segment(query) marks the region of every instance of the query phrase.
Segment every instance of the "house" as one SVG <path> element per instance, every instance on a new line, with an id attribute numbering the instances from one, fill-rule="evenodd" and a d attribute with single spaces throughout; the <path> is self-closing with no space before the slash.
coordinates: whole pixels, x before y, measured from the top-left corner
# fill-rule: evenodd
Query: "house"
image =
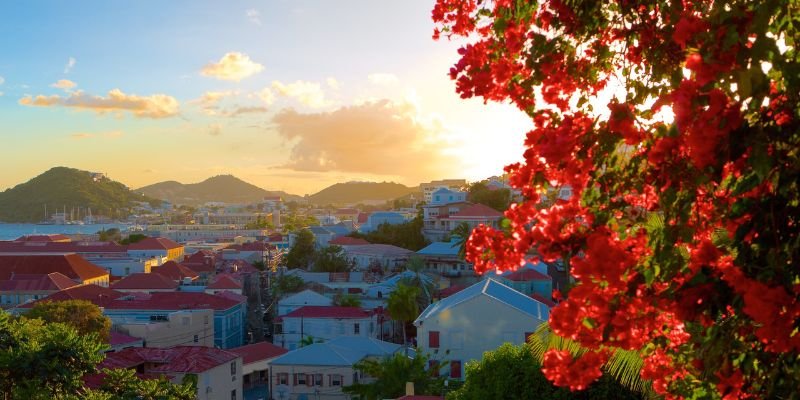
<path id="1" fill-rule="evenodd" d="M 184 246 L 164 237 L 148 237 L 138 242 L 128 245 L 128 254 L 134 257 L 143 258 L 160 258 L 173 261 L 179 261 L 183 259 L 184 251 Z"/>
<path id="2" fill-rule="evenodd" d="M 28 236 L 12 241 L 0 241 L 0 254 L 17 255 L 55 255 L 78 254 L 90 262 L 107 270 L 111 276 L 125 276 L 131 273 L 143 272 L 148 273 L 153 266 L 162 264 L 162 258 L 137 257 L 130 254 L 128 247 L 111 242 L 95 242 L 83 241 L 75 242 L 67 240 L 27 240 Z"/>
<path id="3" fill-rule="evenodd" d="M 165 275 L 158 273 L 136 273 L 127 276 L 112 284 L 110 288 L 123 292 L 146 292 L 144 293 L 157 292 L 174 291 L 178 290 L 179 282 Z"/>
<path id="4" fill-rule="evenodd" d="M 544 304 L 509 287 L 493 279 L 486 279 L 428 306 L 414 322 L 417 329 L 417 339 L 420 350 L 425 353 L 430 354 L 433 361 L 450 361 L 449 378 L 460 380 L 464 378 L 464 366 L 469 360 L 481 360 L 484 352 L 494 350 L 505 342 L 516 344 L 523 344 L 530 334 L 535 331 L 539 324 L 548 320 L 550 308 Z M 478 334 L 474 334 L 476 327 L 486 327 Z"/>
<path id="5" fill-rule="evenodd" d="M 205 292 L 210 294 L 214 294 L 222 292 L 227 291 L 241 295 L 243 294 L 243 286 L 241 282 L 229 274 L 220 274 L 215 277 L 213 282 L 205 287 Z"/>
<path id="6" fill-rule="evenodd" d="M 64 243 L 73 241 L 67 236 L 62 234 L 35 234 L 33 235 L 24 235 L 14 240 L 16 242 L 59 242 Z"/>
<path id="7" fill-rule="evenodd" d="M 243 379 L 242 383 L 244 392 L 254 392 L 262 394 L 266 394 L 266 398 L 270 398 L 270 375 L 269 363 L 276 358 L 287 353 L 288 350 L 267 342 L 260 342 L 230 349 L 230 352 L 237 354 L 242 357 L 243 361 L 242 372 Z"/>
<path id="8" fill-rule="evenodd" d="M 456 189 L 451 189 L 444 187 L 440 187 L 431 193 L 431 197 L 429 201 L 427 201 L 427 205 L 442 205 L 461 202 L 465 202 L 466 200 L 467 193 L 463 191 Z"/>
<path id="9" fill-rule="evenodd" d="M 415 253 L 424 260 L 425 266 L 428 271 L 435 272 L 443 276 L 453 277 L 462 276 L 471 276 L 475 275 L 474 269 L 472 264 L 465 261 L 459 254 L 459 246 L 456 241 L 458 239 L 451 239 L 451 242 L 434 242 Z"/>
<path id="10" fill-rule="evenodd" d="M 307 399 L 331 400 L 346 399 L 350 397 L 342 392 L 342 387 L 351 385 L 358 382 L 369 382 L 371 378 L 354 369 L 354 364 L 366 358 L 382 358 L 389 357 L 401 350 L 401 345 L 364 337 L 346 337 L 342 336 L 325 342 L 312 344 L 289 352 L 271 361 L 270 366 L 272 373 L 272 394 L 274 399 L 294 400 Z"/>
<path id="11" fill-rule="evenodd" d="M 465 223 L 471 228 L 481 225 L 496 227 L 504 215 L 500 212 L 482 204 L 474 204 L 466 202 L 459 202 L 455 203 L 425 205 L 423 213 L 423 235 L 430 240 L 440 240 L 451 233 L 460 224 Z"/>
<path id="12" fill-rule="evenodd" d="M 57 272 L 79 284 L 95 284 L 107 287 L 109 283 L 109 273 L 102 268 L 89 262 L 79 255 L 73 253 L 60 255 L 16 255 L 0 254 L 0 281 L 6 281 L 11 280 L 13 276 L 18 274 L 29 275 L 45 275 Z"/>
<path id="13" fill-rule="evenodd" d="M 170 279 L 176 282 L 188 284 L 198 279 L 199 275 L 191 269 L 174 261 L 169 261 L 158 267 L 153 268 L 152 273 L 161 275 Z"/>
<path id="14" fill-rule="evenodd" d="M 131 336 L 112 330 L 110 333 L 109 343 L 109 348 L 105 353 L 112 352 L 117 352 L 123 350 L 127 348 L 140 347 L 144 347 L 144 341 L 140 338 L 135 337 Z"/>
<path id="15" fill-rule="evenodd" d="M 116 332 L 138 338 L 142 341 L 144 347 L 164 348 L 180 345 L 214 347 L 214 311 L 209 309 L 187 309 L 159 314 L 153 318 L 147 320 L 132 318 L 114 317 L 112 329 Z"/>
<path id="16" fill-rule="evenodd" d="M 243 400 L 242 373 L 242 357 L 235 353 L 215 348 L 192 346 L 177 346 L 169 348 L 128 348 L 115 353 L 106 353 L 106 359 L 99 364 L 98 368 L 119 369 L 135 369 L 138 373 L 168 376 L 173 383 L 181 383 L 184 377 L 188 375 L 196 375 L 197 389 L 197 399 L 207 399 L 211 400 L 222 399 Z"/>
<path id="17" fill-rule="evenodd" d="M 196 273 L 199 277 L 198 279 L 203 282 L 207 282 L 214 274 L 216 270 L 216 264 L 218 260 L 218 256 L 215 252 L 208 250 L 200 250 L 190 255 L 184 257 L 182 264 Z"/>
<path id="18" fill-rule="evenodd" d="M 358 270 L 365 271 L 375 267 L 385 270 L 401 269 L 406 264 L 410 256 L 414 254 L 413 251 L 396 246 L 385 244 L 367 244 L 363 245 L 355 245 L 343 247 L 345 256 L 354 266 Z"/>
<path id="19" fill-rule="evenodd" d="M 342 336 L 349 336 L 369 338 L 378 338 L 377 317 L 373 312 L 356 307 L 324 306 L 304 306 L 277 318 L 275 328 L 274 343 L 291 350 L 300 347 L 300 341 L 309 336 L 317 340 L 328 340 Z"/>
<path id="20" fill-rule="evenodd" d="M 407 222 L 405 215 L 396 212 L 384 211 L 372 212 L 367 219 L 367 222 L 359 227 L 359 231 L 362 233 L 368 233 L 377 229 L 379 225 L 384 224 L 395 225 Z"/>
<path id="21" fill-rule="evenodd" d="M 512 288 L 527 295 L 537 294 L 546 298 L 551 298 L 553 289 L 552 280 L 550 276 L 533 269 L 523 267 L 515 271 L 504 274 L 499 276 L 495 275 L 494 276 L 487 274 L 487 279 L 495 279 Z"/>
<path id="22" fill-rule="evenodd" d="M 367 245 L 371 243 L 363 239 L 346 236 L 339 236 L 329 241 L 329 245 L 337 245 L 343 247 L 348 246 L 363 245 Z"/>
<path id="23" fill-rule="evenodd" d="M 318 249 L 323 248 L 328 246 L 330 241 L 336 237 L 335 233 L 322 226 L 312 226 L 307 228 L 314 234 L 315 242 L 315 247 Z"/>
<path id="24" fill-rule="evenodd" d="M 230 245 L 222 250 L 222 260 L 244 260 L 251 263 L 259 261 L 264 262 L 268 259 L 272 252 L 276 252 L 278 249 L 265 242 L 255 241 L 257 242 L 250 242 Z"/>
<path id="25" fill-rule="evenodd" d="M 466 179 L 446 179 L 444 180 L 438 180 L 426 183 L 421 183 L 420 187 L 423 192 L 424 201 L 427 203 L 431 203 L 433 199 L 433 193 L 438 190 L 443 188 L 455 191 L 467 185 Z"/>
<path id="26" fill-rule="evenodd" d="M 79 285 L 79 284 L 66 276 L 58 272 L 44 274 L 13 274 L 6 280 L 0 280 L 0 307 L 6 308 L 16 306 L 34 300 L 44 298 L 58 291 Z"/>
<path id="27" fill-rule="evenodd" d="M 291 295 L 279 300 L 278 303 L 278 309 L 277 311 L 278 315 L 285 315 L 304 306 L 329 306 L 333 305 L 333 300 L 314 291 L 307 289 Z"/>

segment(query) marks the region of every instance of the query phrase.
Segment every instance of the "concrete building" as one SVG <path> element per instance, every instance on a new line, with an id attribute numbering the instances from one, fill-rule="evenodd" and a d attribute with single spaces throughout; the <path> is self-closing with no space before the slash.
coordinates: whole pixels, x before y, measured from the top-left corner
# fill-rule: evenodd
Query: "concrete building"
<path id="1" fill-rule="evenodd" d="M 428 271 L 437 273 L 442 276 L 452 277 L 465 276 L 475 276 L 473 264 L 467 262 L 459 256 L 459 246 L 456 242 L 455 238 L 448 242 L 434 242 L 415 253 L 424 260 L 426 269 Z"/>
<path id="2" fill-rule="evenodd" d="M 385 270 L 390 270 L 402 268 L 414 253 L 413 251 L 392 245 L 382 244 L 367 244 L 365 245 L 354 245 L 343 247 L 346 256 L 353 264 L 355 269 L 363 271 L 370 269 L 370 267 L 379 267 Z"/>
<path id="3" fill-rule="evenodd" d="M 147 320 L 119 316 L 117 312 L 112 314 L 113 331 L 141 339 L 144 347 L 163 348 L 175 346 L 195 346 L 214 347 L 214 311 L 209 309 L 182 310 L 164 313 Z"/>
<path id="4" fill-rule="evenodd" d="M 432 200 L 434 192 L 439 189 L 459 190 L 463 187 L 465 187 L 467 183 L 465 179 L 447 179 L 443 180 L 438 180 L 420 184 L 420 187 L 423 192 L 423 198 L 426 203 L 430 203 Z"/>
<path id="5" fill-rule="evenodd" d="M 347 336 L 370 338 L 377 338 L 379 334 L 377 327 L 377 318 L 373 312 L 364 310 L 358 307 L 318 306 L 304 306 L 287 314 L 280 316 L 276 319 L 274 343 L 290 350 L 300 347 L 299 344 L 303 338 L 310 336 L 316 340 L 322 340 L 326 341 L 336 337 Z"/>
<path id="6" fill-rule="evenodd" d="M 66 276 L 58 272 L 44 274 L 15 274 L 4 280 L 0 280 L 0 308 L 5 308 L 14 307 L 27 302 L 44 298 L 61 290 L 80 285 Z"/>
<path id="7" fill-rule="evenodd" d="M 287 353 L 288 350 L 267 342 L 261 342 L 230 349 L 228 350 L 242 357 L 243 361 L 242 373 L 243 379 L 243 388 L 246 399 L 268 399 L 272 398 L 270 394 L 270 380 L 271 375 L 269 365 L 274 359 Z"/>
<path id="8" fill-rule="evenodd" d="M 307 306 L 332 306 L 334 301 L 330 298 L 309 289 L 299 292 L 288 296 L 278 301 L 278 315 L 285 315 L 302 307 Z"/>
<path id="9" fill-rule="evenodd" d="M 156 273 L 136 273 L 127 276 L 111 284 L 111 288 L 122 292 L 141 292 L 145 293 L 158 292 L 170 292 L 178 290 L 179 286 L 178 282 L 164 275 Z"/>
<path id="10" fill-rule="evenodd" d="M 149 237 L 130 245 L 127 248 L 129 256 L 141 258 L 165 258 L 171 261 L 182 261 L 184 254 L 184 246 L 179 244 L 172 240 L 160 237 Z"/>

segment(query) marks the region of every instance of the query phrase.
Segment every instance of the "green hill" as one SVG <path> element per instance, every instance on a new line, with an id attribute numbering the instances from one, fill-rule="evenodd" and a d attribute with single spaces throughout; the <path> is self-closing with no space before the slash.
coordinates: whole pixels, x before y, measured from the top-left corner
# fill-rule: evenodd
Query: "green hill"
<path id="1" fill-rule="evenodd" d="M 134 191 L 153 197 L 165 199 L 175 204 L 200 205 L 209 202 L 242 203 L 260 202 L 265 196 L 281 196 L 285 201 L 302 199 L 300 197 L 280 191 L 268 191 L 246 182 L 231 175 L 222 175 L 209 178 L 202 182 L 190 184 L 184 184 L 174 181 L 167 181 L 158 183 L 140 188 Z"/>
<path id="2" fill-rule="evenodd" d="M 310 203 L 320 205 L 326 205 L 330 204 L 341 205 L 356 204 L 360 203 L 371 204 L 379 203 L 395 199 L 418 191 L 418 188 L 410 188 L 399 183 L 387 182 L 378 183 L 374 182 L 348 182 L 346 183 L 338 183 L 328 187 L 319 192 L 307 197 L 307 199 Z"/>
<path id="3" fill-rule="evenodd" d="M 102 215 L 118 218 L 123 218 L 130 214 L 130 210 L 135 206 L 137 201 L 145 201 L 158 205 L 160 201 L 133 192 L 121 183 L 111 180 L 102 175 L 65 167 L 55 167 L 32 179 L 0 193 L 0 222 L 37 222 L 45 220 L 45 204 L 48 215 L 65 209 L 69 214 L 72 208 L 85 210 L 90 207 L 93 215 Z"/>

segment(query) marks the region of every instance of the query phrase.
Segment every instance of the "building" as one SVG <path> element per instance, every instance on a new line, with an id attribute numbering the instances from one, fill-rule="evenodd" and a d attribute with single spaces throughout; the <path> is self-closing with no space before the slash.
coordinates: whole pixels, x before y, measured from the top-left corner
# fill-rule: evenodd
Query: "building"
<path id="1" fill-rule="evenodd" d="M 472 264 L 465 261 L 459 254 L 459 245 L 454 238 L 449 242 L 434 242 L 415 253 L 424 260 L 426 270 L 437 273 L 443 276 L 453 277 L 462 276 L 471 276 L 475 275 L 474 269 Z"/>
<path id="2" fill-rule="evenodd" d="M 159 237 L 148 237 L 140 241 L 129 245 L 127 249 L 130 256 L 146 259 L 149 258 L 164 258 L 171 261 L 182 261 L 184 254 L 184 246 L 179 244 L 174 241 L 167 238 Z"/>
<path id="3" fill-rule="evenodd" d="M 470 229 L 482 224 L 487 226 L 498 227 L 498 223 L 503 217 L 502 213 L 487 206 L 482 204 L 474 204 L 466 202 L 453 203 L 436 205 L 425 205 L 423 213 L 423 234 L 430 240 L 441 240 L 450 234 L 459 224 L 466 223 Z"/>
<path id="4" fill-rule="evenodd" d="M 312 344 L 289 352 L 271 361 L 270 366 L 272 372 L 273 384 L 272 394 L 274 399 L 289 400 L 311 399 L 328 400 L 342 400 L 351 399 L 350 395 L 342 393 L 342 387 L 351 385 L 358 382 L 369 382 L 371 378 L 352 368 L 356 363 L 366 358 L 382 358 L 389 357 L 402 349 L 401 345 L 364 337 L 346 337 L 342 336 L 325 342 Z"/>
<path id="5" fill-rule="evenodd" d="M 121 351 L 127 348 L 144 347 L 144 341 L 140 338 L 134 337 L 118 332 L 112 330 L 110 333 L 109 343 L 109 348 L 106 353 L 112 352 L 116 352 Z"/>
<path id="6" fill-rule="evenodd" d="M 78 284 L 95 284 L 106 287 L 109 285 L 109 273 L 104 269 L 88 261 L 79 255 L 75 254 L 53 255 L 14 255 L 0 254 L 0 281 L 7 281 L 12 280 L 14 276 L 19 274 L 28 275 L 46 275 L 57 272 L 65 276 Z"/>
<path id="7" fill-rule="evenodd" d="M 424 202 L 429 203 L 432 201 L 434 192 L 439 189 L 459 190 L 467 185 L 466 179 L 446 179 L 444 180 L 438 180 L 420 184 L 420 187 L 423 193 Z"/>
<path id="8" fill-rule="evenodd" d="M 205 292 L 211 294 L 215 294 L 227 291 L 241 295 L 243 295 L 243 284 L 238 280 L 229 274 L 220 274 L 215 276 L 214 281 L 205 287 Z"/>
<path id="9" fill-rule="evenodd" d="M 153 269 L 152 273 L 161 275 L 181 284 L 190 284 L 198 279 L 199 275 L 191 269 L 174 261 L 168 261 L 162 265 Z"/>
<path id="10" fill-rule="evenodd" d="M 270 380 L 271 375 L 269 367 L 270 362 L 280 356 L 286 354 L 288 350 L 267 342 L 261 342 L 230 349 L 229 351 L 237 354 L 242 357 L 243 361 L 242 371 L 243 381 L 243 389 L 245 394 L 245 398 L 259 398 L 266 399 L 271 398 L 270 393 Z"/>
<path id="11" fill-rule="evenodd" d="M 0 280 L 0 307 L 5 308 L 12 307 L 46 297 L 61 290 L 80 285 L 66 276 L 58 272 L 46 274 L 15 274 L 11 276 L 6 280 Z"/>
<path id="12" fill-rule="evenodd" d="M 214 347 L 214 311 L 209 309 L 187 309 L 165 313 L 146 320 L 133 318 L 127 319 L 118 316 L 113 319 L 113 332 L 138 338 L 143 342 L 141 347 L 164 348 L 175 346 L 195 346 Z"/>
<path id="13" fill-rule="evenodd" d="M 481 360 L 484 352 L 494 350 L 504 343 L 522 344 L 536 329 L 540 323 L 549 320 L 549 307 L 493 279 L 486 279 L 428 306 L 414 322 L 417 329 L 417 339 L 420 350 L 431 355 L 431 360 L 450 361 L 449 378 L 459 380 L 464 378 L 464 366 L 469 360 Z M 491 329 L 482 329 L 480 334 L 474 334 L 476 327 L 491 327 Z"/>
<path id="14" fill-rule="evenodd" d="M 401 224 L 407 222 L 408 220 L 405 215 L 397 212 L 385 211 L 378 211 L 372 213 L 368 216 L 367 221 L 359 227 L 359 232 L 364 233 L 368 233 L 377 229 L 382 224 L 387 224 L 392 225 Z"/>
<path id="15" fill-rule="evenodd" d="M 426 205 L 443 205 L 462 202 L 466 202 L 467 193 L 463 191 L 456 189 L 452 190 L 447 188 L 439 188 L 432 193 L 430 201 L 427 202 Z"/>
<path id="16" fill-rule="evenodd" d="M 133 369 L 140 373 L 151 375 L 161 375 L 168 376 L 173 383 L 181 383 L 185 376 L 192 375 L 196 376 L 197 386 L 197 399 L 206 399 L 211 400 L 224 399 L 239 400 L 243 399 L 242 376 L 242 357 L 237 354 L 220 349 L 194 346 L 179 346 L 170 348 L 130 348 L 117 352 L 107 354 L 105 360 L 99 364 L 99 368 L 118 369 Z"/>
<path id="17" fill-rule="evenodd" d="M 110 285 L 112 289 L 122 292 L 142 292 L 146 293 L 157 292 L 170 292 L 178 290 L 180 283 L 167 276 L 157 273 L 135 273 L 122 278 L 118 281 Z"/>
<path id="18" fill-rule="evenodd" d="M 487 275 L 487 279 L 496 279 L 508 286 L 520 292 L 530 296 L 536 294 L 545 298 L 551 298 L 553 289 L 552 279 L 550 276 L 530 268 L 523 267 L 518 270 L 497 276 Z"/>
<path id="19" fill-rule="evenodd" d="M 413 251 L 396 246 L 384 244 L 367 244 L 365 245 L 354 245 L 343 247 L 345 255 L 353 265 L 355 269 L 364 271 L 377 266 L 383 270 L 390 270 L 399 269 L 403 267 L 414 253 Z"/>
<path id="20" fill-rule="evenodd" d="M 322 226 L 311 226 L 307 228 L 314 234 L 316 248 L 318 249 L 326 247 L 329 245 L 330 240 L 334 239 L 337 235 L 332 231 Z"/>
<path id="21" fill-rule="evenodd" d="M 165 261 L 163 258 L 138 257 L 136 251 L 131 254 L 129 247 L 110 242 L 88 241 L 80 241 L 76 242 L 60 240 L 46 240 L 40 239 L 34 240 L 30 239 L 38 236 L 21 238 L 14 241 L 0 241 L 0 254 L 17 255 L 53 255 L 78 254 L 90 262 L 105 269 L 113 276 L 126 276 L 131 273 L 148 273 L 153 266 L 159 265 Z"/>
<path id="22" fill-rule="evenodd" d="M 361 238 L 355 238 L 347 236 L 339 236 L 329 241 L 329 245 L 337 245 L 343 247 L 348 246 L 363 245 L 367 245 L 371 243 Z"/>
<path id="23" fill-rule="evenodd" d="M 309 289 L 299 292 L 288 296 L 278 301 L 278 315 L 285 315 L 304 306 L 332 306 L 334 301 L 330 298 Z"/>
<path id="24" fill-rule="evenodd" d="M 267 236 L 270 231 L 263 229 L 245 229 L 241 227 L 233 225 L 211 225 L 189 224 L 171 224 L 169 225 L 149 225 L 146 231 L 141 232 L 147 236 L 156 237 L 167 238 L 174 241 L 183 243 L 191 241 L 206 241 L 231 240 L 236 237 L 250 237 L 255 238 Z"/>
<path id="25" fill-rule="evenodd" d="M 368 338 L 377 338 L 379 334 L 377 327 L 377 317 L 373 312 L 364 310 L 358 307 L 320 306 L 304 306 L 277 318 L 275 328 L 274 343 L 291 350 L 298 348 L 301 341 L 307 337 L 326 341 L 336 337 L 349 336 Z"/>

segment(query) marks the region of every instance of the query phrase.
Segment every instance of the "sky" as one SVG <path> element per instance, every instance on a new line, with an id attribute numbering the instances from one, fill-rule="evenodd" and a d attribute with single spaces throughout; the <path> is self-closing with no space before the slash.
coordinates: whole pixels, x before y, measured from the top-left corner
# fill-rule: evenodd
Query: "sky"
<path id="1" fill-rule="evenodd" d="M 458 43 L 431 39 L 433 27 L 429 14 L 434 1 L 320 0 L 220 1 L 34 1 L 0 3 L 0 104 L 0 191 L 23 182 L 57 165 L 105 173 L 133 189 L 169 179 L 191 184 L 215 175 L 231 174 L 265 189 L 308 195 L 339 181 L 393 181 L 412 186 L 435 179 L 464 178 L 473 181 L 500 174 L 504 165 L 521 160 L 525 132 L 530 129 L 530 120 L 509 104 L 485 104 L 479 99 L 461 100 L 446 72 L 457 60 Z"/>

